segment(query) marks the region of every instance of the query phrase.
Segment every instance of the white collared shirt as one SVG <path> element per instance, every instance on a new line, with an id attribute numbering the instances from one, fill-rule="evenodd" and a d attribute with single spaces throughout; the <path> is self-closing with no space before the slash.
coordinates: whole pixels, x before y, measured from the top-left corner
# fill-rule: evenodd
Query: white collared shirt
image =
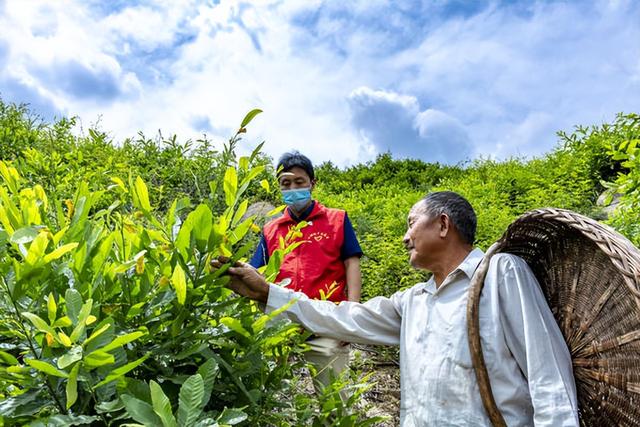
<path id="1" fill-rule="evenodd" d="M 483 407 L 470 355 L 467 338 L 466 309 L 470 279 L 483 256 L 482 250 L 474 249 L 437 289 L 433 278 L 389 297 L 376 297 L 364 303 L 343 302 L 338 305 L 327 301 L 309 300 L 306 296 L 271 284 L 266 311 L 273 311 L 293 299 L 298 299 L 284 314 L 316 334 L 350 342 L 400 346 L 401 406 L 400 413 L 401 427 L 446 426 L 492 426 Z M 491 260 L 480 302 L 480 329 L 483 352 L 496 402 L 508 426 L 578 426 L 576 393 L 569 351 L 536 279 L 528 266 L 521 258 L 508 254 L 496 254 Z"/>

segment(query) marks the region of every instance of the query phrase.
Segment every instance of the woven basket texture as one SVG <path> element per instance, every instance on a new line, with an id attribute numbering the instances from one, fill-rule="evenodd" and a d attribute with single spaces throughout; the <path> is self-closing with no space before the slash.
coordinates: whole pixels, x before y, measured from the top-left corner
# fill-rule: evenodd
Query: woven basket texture
<path id="1" fill-rule="evenodd" d="M 506 252 L 522 257 L 532 269 L 539 282 L 571 352 L 578 395 L 580 420 L 582 426 L 640 426 L 640 251 L 624 237 L 610 228 L 591 219 L 573 212 L 559 209 L 541 209 L 526 213 L 511 224 L 496 246 L 496 252 Z"/>

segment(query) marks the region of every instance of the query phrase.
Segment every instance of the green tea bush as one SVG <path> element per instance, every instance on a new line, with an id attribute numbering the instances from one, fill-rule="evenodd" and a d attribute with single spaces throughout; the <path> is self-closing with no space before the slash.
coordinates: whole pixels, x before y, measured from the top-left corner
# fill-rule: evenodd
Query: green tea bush
<path id="1" fill-rule="evenodd" d="M 218 213 L 206 203 L 193 204 L 187 197 L 175 198 L 166 211 L 156 208 L 153 189 L 141 177 L 109 176 L 110 186 L 102 189 L 81 181 L 71 198 L 62 200 L 51 196 L 36 180 L 43 171 L 34 171 L 29 152 L 11 162 L 0 160 L 0 425 L 141 425 L 152 426 L 299 425 L 300 418 L 316 425 L 359 425 L 363 416 L 332 404 L 297 406 L 302 392 L 295 386 L 302 359 L 293 357 L 305 350 L 299 326 L 263 314 L 253 302 L 234 296 L 226 287 L 225 268 L 211 271 L 210 259 L 223 254 L 234 261 L 246 256 L 254 245 L 248 237 L 256 228 L 253 217 L 246 217 L 248 194 L 266 168 L 254 161 L 258 153 L 236 159 L 232 148 L 255 113 L 248 114 L 226 151 L 228 165 L 209 187 L 221 190 L 223 209 Z M 79 174 L 81 169 L 61 160 L 60 166 Z M 79 151 L 71 151 L 70 159 L 78 159 Z M 21 167 L 30 174 L 28 180 Z"/>

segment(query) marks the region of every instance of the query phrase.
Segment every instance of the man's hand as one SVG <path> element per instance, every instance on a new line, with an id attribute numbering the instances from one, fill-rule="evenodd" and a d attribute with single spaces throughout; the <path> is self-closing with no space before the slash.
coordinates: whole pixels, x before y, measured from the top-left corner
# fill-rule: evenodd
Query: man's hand
<path id="1" fill-rule="evenodd" d="M 231 279 L 228 287 L 238 294 L 260 302 L 266 303 L 269 291 L 269 285 L 261 274 L 252 265 L 242 262 L 237 262 L 229 268 L 227 272 Z M 212 260 L 211 265 L 214 269 L 221 268 L 224 264 L 229 262 L 229 259 L 225 257 L 218 257 L 218 259 Z"/>

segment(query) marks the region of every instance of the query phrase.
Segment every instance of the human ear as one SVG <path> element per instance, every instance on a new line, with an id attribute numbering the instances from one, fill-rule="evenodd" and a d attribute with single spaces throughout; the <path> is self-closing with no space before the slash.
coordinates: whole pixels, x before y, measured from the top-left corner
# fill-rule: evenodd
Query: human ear
<path id="1" fill-rule="evenodd" d="M 451 225 L 450 222 L 448 215 L 444 214 L 442 214 L 439 219 L 440 225 L 440 237 L 445 238 L 447 235 L 449 231 Z"/>

